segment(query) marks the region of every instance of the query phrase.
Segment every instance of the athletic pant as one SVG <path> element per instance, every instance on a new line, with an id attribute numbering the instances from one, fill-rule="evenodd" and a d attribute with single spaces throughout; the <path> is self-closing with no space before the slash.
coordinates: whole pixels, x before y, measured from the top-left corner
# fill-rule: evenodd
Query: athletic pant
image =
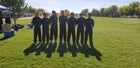
<path id="1" fill-rule="evenodd" d="M 74 44 L 75 40 L 75 28 L 73 29 L 68 29 L 68 43 L 70 43 L 70 40 L 72 34 L 73 42 Z"/>
<path id="2" fill-rule="evenodd" d="M 86 44 L 89 36 L 89 40 L 91 44 L 92 42 L 92 30 L 86 30 L 85 33 L 85 42 Z"/>
<path id="3" fill-rule="evenodd" d="M 37 42 L 37 36 L 38 38 L 40 43 L 41 41 L 41 31 L 40 27 L 35 27 L 34 30 L 34 42 Z"/>
<path id="4" fill-rule="evenodd" d="M 79 41 L 79 37 L 81 34 L 81 43 L 83 43 L 84 33 L 84 28 L 82 29 L 78 28 L 77 31 L 77 44 Z"/>
<path id="5" fill-rule="evenodd" d="M 60 41 L 62 41 L 62 37 L 66 43 L 66 28 L 60 28 Z"/>
<path id="6" fill-rule="evenodd" d="M 53 35 L 56 41 L 57 40 L 57 36 L 58 30 L 56 26 L 55 28 L 51 28 L 50 35 L 50 39 L 52 42 L 53 39 Z"/>
<path id="7" fill-rule="evenodd" d="M 49 28 L 43 28 L 42 31 L 43 29 L 42 36 L 42 41 L 45 42 L 45 41 L 49 42 Z"/>

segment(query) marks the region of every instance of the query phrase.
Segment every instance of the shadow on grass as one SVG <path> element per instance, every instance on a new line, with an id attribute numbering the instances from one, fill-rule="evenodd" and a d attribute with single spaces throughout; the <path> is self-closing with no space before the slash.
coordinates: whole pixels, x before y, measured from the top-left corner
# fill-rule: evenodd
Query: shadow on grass
<path id="1" fill-rule="evenodd" d="M 90 44 L 90 46 L 86 44 L 84 45 L 77 44 L 77 47 L 76 44 L 67 44 L 66 46 L 66 43 L 59 43 L 59 45 L 57 51 L 58 52 L 60 57 L 63 57 L 66 52 L 70 52 L 72 55 L 72 57 L 76 57 L 78 52 L 82 53 L 82 55 L 83 53 L 85 57 L 89 58 L 89 56 L 95 56 L 97 60 L 101 61 L 102 59 L 101 58 L 102 54 L 95 48 L 93 44 Z M 35 54 L 36 56 L 40 55 L 41 52 L 45 52 L 47 54 L 46 57 L 47 58 L 51 58 L 52 57 L 52 53 L 54 53 L 56 49 L 57 45 L 57 43 L 52 43 L 46 44 L 48 43 L 44 44 L 34 44 L 34 43 L 29 46 L 31 47 L 29 47 L 24 50 L 24 54 L 27 55 L 31 54 L 29 53 L 37 52 Z M 48 44 L 48 48 L 47 46 Z"/>
<path id="2" fill-rule="evenodd" d="M 59 43 L 59 48 L 58 46 L 57 52 L 58 52 L 60 57 L 63 57 L 65 55 L 63 54 L 67 52 L 66 43 Z"/>
<path id="3" fill-rule="evenodd" d="M 85 57 L 89 58 L 89 56 L 95 56 L 97 60 L 101 61 L 102 59 L 101 58 L 102 54 L 95 48 L 93 44 L 90 44 L 90 48 L 89 45 L 85 44 L 86 45 L 82 45 L 78 44 L 78 46 L 79 52 L 83 53 L 85 56 Z"/>
<path id="4" fill-rule="evenodd" d="M 9 36 L 11 37 L 4 37 L 0 39 L 0 41 L 3 41 L 12 37 L 14 36 Z"/>
<path id="5" fill-rule="evenodd" d="M 45 53 L 48 55 L 45 57 L 50 58 L 52 57 L 52 53 L 54 53 L 56 49 L 57 43 L 52 43 L 54 44 L 50 43 L 49 44 L 49 45 L 47 49 L 46 48 Z"/>
<path id="6" fill-rule="evenodd" d="M 68 46 L 68 51 L 71 52 L 72 56 L 72 57 L 76 57 L 78 52 L 78 47 L 77 49 L 76 44 L 73 44 L 69 43 Z"/>
<path id="7" fill-rule="evenodd" d="M 29 55 L 31 53 L 35 52 L 37 47 L 39 44 L 40 43 L 37 44 L 33 43 L 29 46 L 31 47 L 26 48 L 23 52 L 25 55 Z"/>

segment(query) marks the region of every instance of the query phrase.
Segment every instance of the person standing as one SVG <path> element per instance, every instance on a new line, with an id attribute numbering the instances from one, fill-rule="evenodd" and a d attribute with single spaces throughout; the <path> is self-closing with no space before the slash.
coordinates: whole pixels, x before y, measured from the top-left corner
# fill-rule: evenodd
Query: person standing
<path id="1" fill-rule="evenodd" d="M 54 35 L 55 41 L 56 43 L 57 41 L 57 31 L 58 33 L 57 22 L 58 18 L 57 17 L 57 13 L 54 11 L 52 11 L 52 15 L 49 20 L 50 24 L 50 39 L 52 44 L 53 37 Z"/>
<path id="2" fill-rule="evenodd" d="M 42 40 L 44 44 L 46 39 L 47 43 L 49 43 L 49 23 L 48 14 L 47 13 L 43 13 L 43 17 L 44 16 L 41 22 L 42 24 Z"/>
<path id="3" fill-rule="evenodd" d="M 11 19 L 9 15 L 10 14 L 8 14 L 5 19 L 5 23 L 10 24 L 11 24 Z"/>
<path id="4" fill-rule="evenodd" d="M 2 30 L 3 18 L 1 12 L 0 13 L 0 32 L 1 34 Z"/>
<path id="5" fill-rule="evenodd" d="M 91 13 L 88 13 L 88 18 L 86 19 L 85 28 L 86 26 L 85 35 L 85 44 L 87 44 L 87 40 L 89 36 L 90 44 L 94 44 L 92 42 L 92 30 L 94 26 L 94 21 L 91 17 Z"/>
<path id="6" fill-rule="evenodd" d="M 83 16 L 81 12 L 79 15 L 81 17 L 77 19 L 77 26 L 78 24 L 77 33 L 77 43 L 79 43 L 79 37 L 81 34 L 81 44 L 83 44 L 84 32 L 84 27 L 86 20 Z"/>
<path id="7" fill-rule="evenodd" d="M 69 17 L 67 21 L 68 25 L 68 43 L 70 43 L 70 38 L 72 34 L 73 42 L 74 44 L 75 42 L 75 31 L 76 19 L 74 16 L 74 15 L 73 11 L 70 15 L 70 19 Z"/>
<path id="8" fill-rule="evenodd" d="M 64 42 L 66 43 L 66 27 L 67 17 L 65 15 L 63 9 L 61 12 L 61 16 L 59 17 L 60 29 L 60 44 L 62 42 L 62 38 L 64 38 Z"/>
<path id="9" fill-rule="evenodd" d="M 40 29 L 41 22 L 41 18 L 39 17 L 39 13 L 37 12 L 36 11 L 35 16 L 32 20 L 32 22 L 34 26 L 34 43 L 38 42 L 37 41 L 37 37 L 38 35 L 39 43 L 41 43 L 41 27 Z"/>

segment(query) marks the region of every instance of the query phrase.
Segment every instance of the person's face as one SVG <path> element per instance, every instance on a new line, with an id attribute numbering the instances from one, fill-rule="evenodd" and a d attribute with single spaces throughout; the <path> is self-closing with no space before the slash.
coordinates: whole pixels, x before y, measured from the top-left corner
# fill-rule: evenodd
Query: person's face
<path id="1" fill-rule="evenodd" d="M 83 17 L 83 15 L 81 14 L 78 16 Z"/>
<path id="2" fill-rule="evenodd" d="M 91 15 L 88 15 L 88 18 L 91 18 Z"/>
<path id="3" fill-rule="evenodd" d="M 52 13 L 53 16 L 56 16 L 56 13 Z"/>
<path id="4" fill-rule="evenodd" d="M 64 15 L 64 12 L 61 12 L 61 15 Z"/>
<path id="5" fill-rule="evenodd" d="M 45 13 L 42 15 L 45 17 L 47 17 L 47 14 Z"/>
<path id="6" fill-rule="evenodd" d="M 38 17 L 39 17 L 39 13 L 35 13 L 35 16 Z"/>
<path id="7" fill-rule="evenodd" d="M 74 14 L 71 14 L 71 17 L 74 17 Z"/>

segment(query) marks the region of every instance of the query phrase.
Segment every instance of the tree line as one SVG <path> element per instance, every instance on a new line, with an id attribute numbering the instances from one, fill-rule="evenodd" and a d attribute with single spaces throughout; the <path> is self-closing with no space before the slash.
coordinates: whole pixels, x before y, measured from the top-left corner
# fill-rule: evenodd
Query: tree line
<path id="1" fill-rule="evenodd" d="M 93 8 L 91 12 L 94 16 L 107 17 L 118 17 L 124 15 L 130 15 L 131 16 L 136 15 L 140 16 L 140 2 L 134 2 L 130 3 L 130 4 L 126 6 L 122 6 L 118 7 L 117 5 L 113 5 L 109 7 L 105 8 L 101 8 L 100 10 Z M 85 14 L 89 13 L 89 10 L 85 8 L 85 9 L 82 10 L 81 13 Z"/>
<path id="2" fill-rule="evenodd" d="M 118 17 L 124 15 L 129 15 L 133 16 L 131 15 L 136 15 L 140 16 L 140 2 L 133 2 L 128 5 L 124 6 L 122 6 L 118 7 L 117 5 L 113 5 L 109 7 L 105 8 L 102 8 L 99 10 L 95 8 L 93 8 L 91 12 L 90 13 L 91 13 L 95 16 L 104 17 Z M 24 2 L 26 1 L 24 0 L 0 0 L 0 4 L 9 8 L 11 9 L 9 10 L 11 10 L 13 14 L 12 16 L 17 17 L 15 16 L 20 16 L 22 12 L 32 12 L 32 13 L 36 11 L 40 13 L 46 12 L 45 11 L 45 9 L 41 8 L 33 8 L 32 6 L 28 6 L 28 4 Z M 81 14 L 82 12 L 85 16 L 88 12 L 89 13 L 89 9 L 85 8 L 86 9 L 82 9 Z M 70 12 L 68 9 L 65 9 L 65 13 L 68 15 Z"/>

